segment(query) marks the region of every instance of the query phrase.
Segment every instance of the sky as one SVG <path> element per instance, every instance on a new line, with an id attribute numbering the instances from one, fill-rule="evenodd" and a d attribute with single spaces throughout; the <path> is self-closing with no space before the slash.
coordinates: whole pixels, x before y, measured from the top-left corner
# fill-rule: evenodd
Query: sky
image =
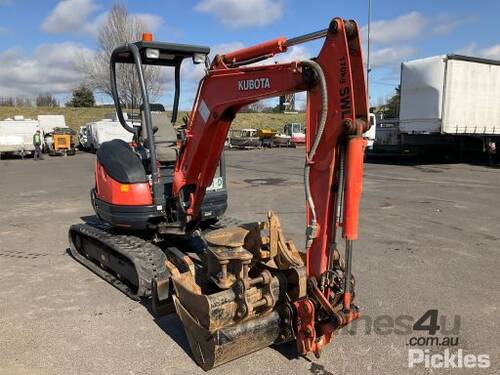
<path id="1" fill-rule="evenodd" d="M 82 82 L 82 77 L 75 66 L 75 59 L 91 58 L 96 48 L 96 32 L 114 3 L 112 0 L 0 0 L 0 96 L 16 96 L 33 97 L 42 92 L 51 92 L 63 102 L 70 96 L 72 90 Z M 362 28 L 366 56 L 366 28 L 368 17 L 368 0 L 333 1 L 329 0 L 152 0 L 133 1 L 121 1 L 128 7 L 129 13 L 143 21 L 158 41 L 206 45 L 216 52 L 224 52 L 282 36 L 291 37 L 326 28 L 332 18 L 337 16 L 356 20 Z M 370 59 L 370 99 L 372 105 L 381 103 L 392 94 L 399 81 L 400 65 L 402 61 L 449 53 L 457 53 L 496 59 L 500 59 L 500 1 L 434 0 L 372 0 Z M 183 73 L 181 109 L 190 109 L 199 75 L 194 69 L 184 69 Z M 319 43 L 309 43 L 292 48 L 285 56 L 279 56 L 281 61 L 314 57 L 318 54 Z M 169 106 L 171 87 L 167 85 L 162 101 Z M 111 103 L 110 97 L 98 95 L 98 102 Z M 304 96 L 298 96 L 299 105 L 304 100 Z"/>

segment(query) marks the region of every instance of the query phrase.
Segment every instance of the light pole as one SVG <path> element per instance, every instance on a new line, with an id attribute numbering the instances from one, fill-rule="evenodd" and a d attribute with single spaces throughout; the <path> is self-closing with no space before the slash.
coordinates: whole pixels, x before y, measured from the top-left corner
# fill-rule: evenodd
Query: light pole
<path id="1" fill-rule="evenodd" d="M 371 0 L 368 0 L 368 13 L 367 34 L 367 66 L 366 70 L 367 90 L 367 96 L 369 104 L 369 108 L 370 106 L 370 98 L 369 94 L 370 80 L 370 70 L 371 72 L 370 65 L 370 38 L 371 16 Z"/>

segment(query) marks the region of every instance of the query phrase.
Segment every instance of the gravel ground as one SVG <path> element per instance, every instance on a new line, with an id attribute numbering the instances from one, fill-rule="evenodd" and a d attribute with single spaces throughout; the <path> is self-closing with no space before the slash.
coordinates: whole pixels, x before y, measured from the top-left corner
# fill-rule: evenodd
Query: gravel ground
<path id="1" fill-rule="evenodd" d="M 356 327 L 356 332 L 342 331 L 324 351 L 321 358 L 296 358 L 293 345 L 265 349 L 212 370 L 213 374 L 366 374 L 437 373 L 498 374 L 500 354 L 498 343 L 500 294 L 500 169 L 466 164 L 441 164 L 431 165 L 366 163 L 360 237 L 355 245 L 354 264 L 357 286 L 357 300 L 365 317 Z M 1 160 L 0 166 L 0 374 L 203 374 L 192 360 L 182 326 L 175 315 L 154 319 L 144 306 L 133 301 L 67 256 L 67 228 L 92 213 L 88 192 L 93 183 L 93 155 L 80 153 L 73 157 L 47 158 L 39 163 L 29 160 Z M 302 179 L 303 149 L 276 150 L 231 151 L 227 153 L 230 215 L 253 221 L 263 219 L 269 207 L 278 212 L 286 232 L 301 247 L 303 243 L 304 207 Z M 460 328 L 451 335 L 458 336 L 459 344 L 450 351 L 490 355 L 491 367 L 487 369 L 426 370 L 421 365 L 413 370 L 408 368 L 408 343 L 411 337 L 421 334 L 380 327 L 398 318 L 411 323 L 429 309 L 437 309 L 446 322 L 441 322 L 442 329 L 453 325 L 455 315 L 460 316 Z M 444 347 L 433 347 L 431 352 L 443 352 Z"/>

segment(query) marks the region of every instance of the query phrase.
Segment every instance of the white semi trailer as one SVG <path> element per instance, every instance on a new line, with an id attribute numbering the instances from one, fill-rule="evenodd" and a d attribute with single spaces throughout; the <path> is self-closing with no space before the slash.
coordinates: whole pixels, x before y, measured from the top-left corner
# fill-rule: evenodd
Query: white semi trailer
<path id="1" fill-rule="evenodd" d="M 410 61 L 402 63 L 401 72 L 401 97 L 399 119 L 399 131 L 402 148 L 422 152 L 461 153 L 465 151 L 492 152 L 500 138 L 500 61 L 457 55 L 444 55 Z"/>

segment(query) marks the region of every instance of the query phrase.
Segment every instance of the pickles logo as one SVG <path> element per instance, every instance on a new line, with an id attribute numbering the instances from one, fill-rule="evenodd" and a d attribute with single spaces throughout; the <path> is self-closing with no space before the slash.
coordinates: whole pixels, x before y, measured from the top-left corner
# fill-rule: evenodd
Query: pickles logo
<path id="1" fill-rule="evenodd" d="M 410 368 L 419 367 L 416 365 L 421 365 L 427 369 L 454 368 L 488 368 L 492 365 L 488 354 L 464 354 L 464 350 L 460 349 L 456 352 L 452 352 L 450 349 L 446 349 L 441 353 L 432 353 L 430 349 L 409 349 L 408 366 Z"/>
<path id="2" fill-rule="evenodd" d="M 267 89 L 271 87 L 269 78 L 255 78 L 257 79 L 252 79 L 242 80 L 238 81 L 238 90 L 241 91 L 255 90 L 262 89 Z"/>

